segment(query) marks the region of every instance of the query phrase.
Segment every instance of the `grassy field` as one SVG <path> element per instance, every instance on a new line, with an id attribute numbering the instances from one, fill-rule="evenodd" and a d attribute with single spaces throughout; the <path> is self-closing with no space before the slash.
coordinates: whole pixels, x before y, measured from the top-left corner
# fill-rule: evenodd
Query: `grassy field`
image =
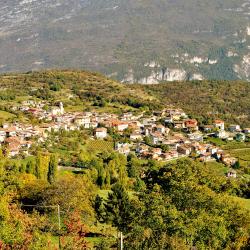
<path id="1" fill-rule="evenodd" d="M 228 172 L 229 168 L 223 164 L 221 163 L 219 163 L 215 161 L 210 161 L 212 162 L 207 162 L 202 164 L 206 164 L 206 165 L 211 171 L 212 172 L 217 175 L 224 176 L 226 176 L 224 175 Z"/>
<path id="2" fill-rule="evenodd" d="M 239 159 L 240 165 L 245 167 L 250 166 L 250 148 L 242 148 L 230 150 L 227 152 L 234 157 L 237 157 L 235 158 Z"/>

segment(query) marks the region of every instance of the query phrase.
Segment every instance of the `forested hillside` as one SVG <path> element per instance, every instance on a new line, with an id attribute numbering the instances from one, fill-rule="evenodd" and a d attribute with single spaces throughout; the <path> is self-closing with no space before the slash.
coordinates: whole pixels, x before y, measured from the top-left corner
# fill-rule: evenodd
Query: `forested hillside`
<path id="1" fill-rule="evenodd" d="M 219 117 L 231 123 L 239 123 L 245 126 L 250 126 L 250 87 L 249 82 L 237 81 L 193 81 L 191 82 L 180 82 L 164 83 L 157 85 L 147 86 L 142 88 L 148 93 L 161 100 L 162 104 L 172 104 L 181 107 L 194 117 L 199 119 L 201 123 L 207 124 L 216 117 Z M 141 85 L 137 88 L 141 89 Z"/>

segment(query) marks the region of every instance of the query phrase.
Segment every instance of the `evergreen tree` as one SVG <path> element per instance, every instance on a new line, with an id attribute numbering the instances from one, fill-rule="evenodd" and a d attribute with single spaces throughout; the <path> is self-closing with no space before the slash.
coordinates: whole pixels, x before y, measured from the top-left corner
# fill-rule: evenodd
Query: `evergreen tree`
<path id="1" fill-rule="evenodd" d="M 104 204 L 105 208 L 105 214 L 104 218 L 106 222 L 111 223 L 112 223 L 113 226 L 117 227 L 120 231 L 125 232 L 127 231 L 128 226 L 133 219 L 131 215 L 132 208 L 131 203 L 130 203 L 128 194 L 125 189 L 120 183 L 116 183 L 112 188 L 110 193 L 109 193 L 107 202 Z"/>
<path id="2" fill-rule="evenodd" d="M 55 154 L 54 154 L 52 155 L 51 155 L 49 163 L 48 172 L 48 177 L 47 179 L 50 184 L 51 184 L 56 180 L 58 168 L 58 163 L 57 158 Z"/>
<path id="3" fill-rule="evenodd" d="M 26 173 L 31 174 L 35 174 L 35 166 L 34 162 L 30 160 L 30 161 L 27 162 L 26 167 Z"/>
<path id="4" fill-rule="evenodd" d="M 19 172 L 21 173 L 25 173 L 26 169 L 26 165 L 23 161 L 23 164 L 22 162 L 19 168 Z"/>

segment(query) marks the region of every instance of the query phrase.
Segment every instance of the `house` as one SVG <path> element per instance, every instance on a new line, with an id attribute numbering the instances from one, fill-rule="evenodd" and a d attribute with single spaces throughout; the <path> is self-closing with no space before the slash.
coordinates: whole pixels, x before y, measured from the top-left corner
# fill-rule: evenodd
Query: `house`
<path id="1" fill-rule="evenodd" d="M 63 104 L 61 101 L 59 104 L 59 107 L 52 107 L 51 110 L 51 114 L 54 116 L 59 115 L 63 115 L 64 113 L 64 109 Z"/>
<path id="2" fill-rule="evenodd" d="M 107 137 L 107 128 L 96 128 L 95 133 L 96 138 L 99 139 L 103 139 Z"/>
<path id="3" fill-rule="evenodd" d="M 191 154 L 192 150 L 192 148 L 190 146 L 186 145 L 181 145 L 177 147 L 177 151 L 179 154 L 186 155 L 187 156 Z"/>
<path id="4" fill-rule="evenodd" d="M 20 145 L 20 138 L 16 136 L 14 137 L 10 137 L 5 140 L 5 142 L 7 145 L 14 144 L 15 143 Z"/>
<path id="5" fill-rule="evenodd" d="M 121 120 L 124 121 L 128 121 L 133 119 L 133 113 L 131 112 L 126 112 L 128 113 L 123 113 L 121 117 Z"/>
<path id="6" fill-rule="evenodd" d="M 130 135 L 130 139 L 133 141 L 142 140 L 142 135 L 139 133 L 133 133 Z"/>
<path id="7" fill-rule="evenodd" d="M 15 127 L 10 127 L 6 129 L 6 135 L 7 137 L 11 137 L 16 136 L 17 132 Z"/>
<path id="8" fill-rule="evenodd" d="M 229 131 L 232 132 L 240 132 L 241 130 L 240 125 L 230 125 L 229 127 Z"/>
<path id="9" fill-rule="evenodd" d="M 166 128 L 162 125 L 160 124 L 155 127 L 156 131 L 162 134 L 164 134 L 166 132 Z"/>
<path id="10" fill-rule="evenodd" d="M 130 145 L 127 143 L 117 143 L 115 146 L 115 150 L 119 152 L 121 154 L 128 155 L 130 152 Z"/>
<path id="11" fill-rule="evenodd" d="M 6 136 L 6 131 L 4 130 L 0 130 L 0 142 L 3 142 L 5 140 Z"/>
<path id="12" fill-rule="evenodd" d="M 242 131 L 246 134 L 250 134 L 250 128 L 246 128 Z"/>
<path id="13" fill-rule="evenodd" d="M 203 131 L 206 132 L 212 132 L 214 127 L 213 125 L 206 125 L 204 126 L 203 127 Z"/>
<path id="14" fill-rule="evenodd" d="M 177 129 L 181 129 L 185 128 L 185 123 L 182 121 L 174 121 L 174 128 Z"/>
<path id="15" fill-rule="evenodd" d="M 184 123 L 186 128 L 190 130 L 198 130 L 198 121 L 195 119 L 188 119 L 187 121 L 186 119 Z"/>
<path id="16" fill-rule="evenodd" d="M 162 117 L 165 115 L 166 111 L 164 110 L 160 111 L 154 111 L 153 113 L 155 116 Z"/>
<path id="17" fill-rule="evenodd" d="M 214 127 L 219 129 L 220 130 L 224 130 L 225 129 L 225 125 L 224 121 L 220 120 L 215 120 L 213 126 L 214 124 Z"/>
<path id="18" fill-rule="evenodd" d="M 173 123 L 173 118 L 170 114 L 170 116 L 165 117 L 165 123 Z"/>
<path id="19" fill-rule="evenodd" d="M 19 154 L 20 150 L 20 144 L 18 143 L 13 143 L 9 144 L 9 145 L 7 149 L 8 149 L 9 156 L 12 157 L 13 157 Z"/>
<path id="20" fill-rule="evenodd" d="M 177 151 L 178 150 L 172 150 L 168 152 L 172 159 L 174 158 L 178 158 L 179 154 Z"/>
<path id="21" fill-rule="evenodd" d="M 209 152 L 205 152 L 207 153 L 202 154 L 199 159 L 200 161 L 205 162 L 209 161 L 213 158 L 211 158 L 211 153 Z"/>
<path id="22" fill-rule="evenodd" d="M 227 174 L 227 177 L 230 178 L 230 177 L 233 178 L 237 178 L 237 175 L 235 170 L 231 169 Z"/>
<path id="23" fill-rule="evenodd" d="M 81 126 L 85 128 L 90 128 L 91 121 L 90 117 L 84 116 L 78 115 L 80 116 L 76 116 L 74 120 L 74 123 L 79 126 Z"/>
<path id="24" fill-rule="evenodd" d="M 212 146 L 208 148 L 208 150 L 211 154 L 212 155 L 216 154 L 218 150 L 218 148 L 216 146 Z"/>
<path id="25" fill-rule="evenodd" d="M 148 152 L 149 150 L 149 146 L 142 144 L 138 144 L 136 148 L 136 153 L 142 154 L 144 152 Z"/>
<path id="26" fill-rule="evenodd" d="M 232 157 L 229 155 L 222 155 L 221 160 L 225 165 L 232 166 L 237 162 L 237 159 L 233 157 Z"/>
<path id="27" fill-rule="evenodd" d="M 128 128 L 129 125 L 128 122 L 121 121 L 117 120 L 112 120 L 111 123 L 111 127 L 115 128 L 116 129 L 120 132 L 121 132 Z M 109 120 L 108 123 L 110 123 Z"/>
<path id="28" fill-rule="evenodd" d="M 152 154 L 161 155 L 162 153 L 162 149 L 160 148 L 152 148 L 151 150 Z"/>
<path id="29" fill-rule="evenodd" d="M 215 136 L 218 138 L 222 139 L 226 139 L 229 138 L 229 134 L 225 131 L 224 130 L 220 130 L 216 132 L 215 131 Z"/>
<path id="30" fill-rule="evenodd" d="M 164 138 L 161 133 L 157 132 L 152 133 L 150 134 L 150 138 L 153 144 L 158 144 L 164 141 Z"/>
<path id="31" fill-rule="evenodd" d="M 197 131 L 197 132 L 189 134 L 188 133 L 188 138 L 193 141 L 195 141 L 202 142 L 203 140 L 203 134 Z"/>
<path id="32" fill-rule="evenodd" d="M 243 133 L 237 133 L 235 137 L 236 141 L 241 142 L 245 141 L 246 137 L 247 136 Z"/>

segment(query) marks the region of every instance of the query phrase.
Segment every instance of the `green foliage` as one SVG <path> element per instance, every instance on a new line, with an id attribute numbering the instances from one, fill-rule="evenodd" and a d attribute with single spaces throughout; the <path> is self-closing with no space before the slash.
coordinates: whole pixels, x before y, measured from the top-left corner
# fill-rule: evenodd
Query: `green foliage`
<path id="1" fill-rule="evenodd" d="M 55 181 L 57 177 L 58 167 L 58 163 L 57 156 L 53 154 L 53 155 L 50 156 L 50 158 L 48 170 L 48 181 L 51 185 Z"/>

